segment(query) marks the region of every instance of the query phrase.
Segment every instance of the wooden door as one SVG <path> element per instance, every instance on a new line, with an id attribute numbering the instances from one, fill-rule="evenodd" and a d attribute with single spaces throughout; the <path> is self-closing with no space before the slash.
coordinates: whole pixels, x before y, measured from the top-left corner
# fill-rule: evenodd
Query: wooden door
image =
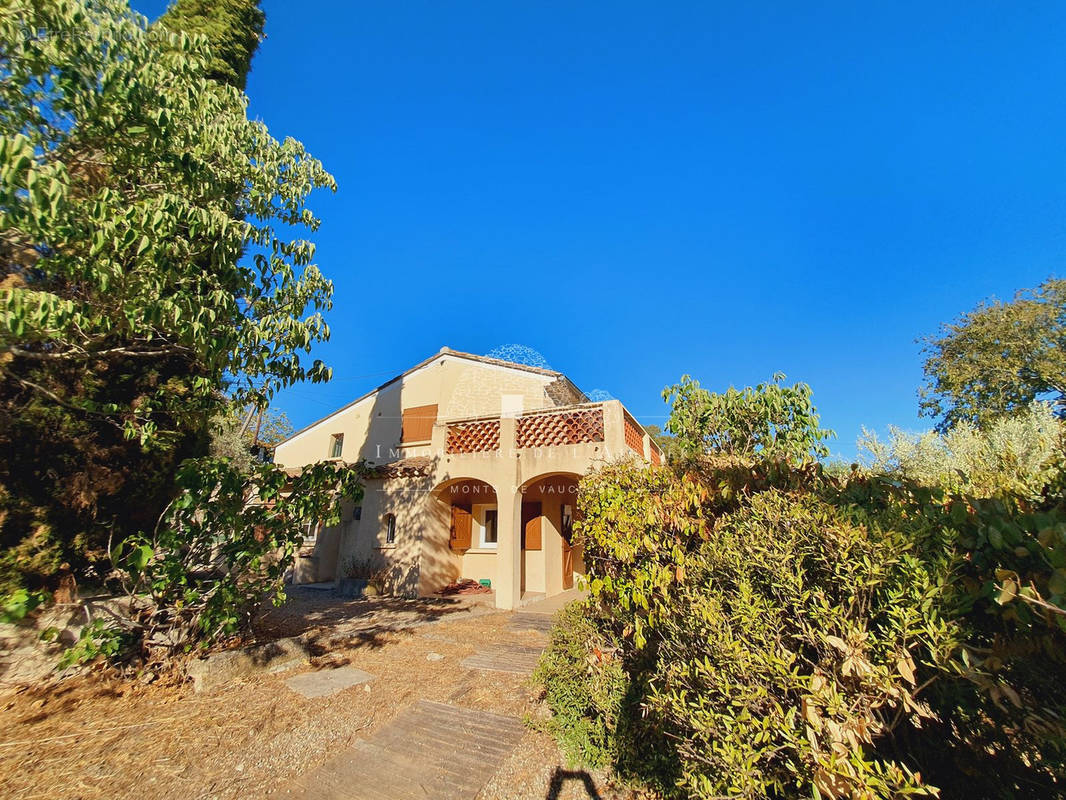
<path id="1" fill-rule="evenodd" d="M 471 547 L 472 525 L 471 505 L 467 504 L 453 504 L 450 537 L 450 547 L 454 550 L 467 549 Z"/>
<path id="2" fill-rule="evenodd" d="M 540 501 L 522 502 L 522 549 L 527 550 L 541 550 L 542 546 L 541 525 L 542 505 Z"/>

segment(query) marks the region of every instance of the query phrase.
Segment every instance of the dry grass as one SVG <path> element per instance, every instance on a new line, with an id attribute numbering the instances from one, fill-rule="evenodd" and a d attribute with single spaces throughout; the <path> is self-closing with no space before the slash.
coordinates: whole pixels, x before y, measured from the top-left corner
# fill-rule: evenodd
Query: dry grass
<path id="1" fill-rule="evenodd" d="M 4 723 L 0 735 L 0 796 L 7 798 L 220 798 L 262 797 L 366 737 L 410 703 L 422 698 L 524 718 L 536 703 L 526 676 L 465 670 L 458 663 L 473 652 L 504 643 L 544 644 L 542 633 L 507 631 L 509 615 L 481 610 L 481 616 L 440 614 L 436 608 L 376 605 L 376 623 L 368 624 L 349 604 L 305 597 L 267 620 L 272 634 L 312 633 L 320 652 L 308 670 L 351 664 L 377 676 L 370 685 L 353 687 L 328 698 L 306 699 L 285 687 L 283 680 L 300 670 L 263 675 L 210 694 L 194 694 L 188 684 L 164 680 L 147 685 L 100 673 L 72 679 L 48 688 L 23 690 L 0 701 Z M 559 793 L 552 795 L 552 772 L 565 768 L 551 739 L 531 730 L 480 798 L 585 798 L 583 779 L 564 776 Z M 596 781 L 601 796 L 610 797 L 600 776 Z M 429 662 L 430 652 L 445 658 Z"/>

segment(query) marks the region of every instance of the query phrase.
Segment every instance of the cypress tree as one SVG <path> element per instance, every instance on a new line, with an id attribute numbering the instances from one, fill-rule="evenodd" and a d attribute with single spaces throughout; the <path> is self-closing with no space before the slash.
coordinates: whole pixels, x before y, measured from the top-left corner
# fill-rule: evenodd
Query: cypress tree
<path id="1" fill-rule="evenodd" d="M 244 90 L 252 59 L 263 36 L 265 16 L 257 0 L 176 0 L 157 22 L 174 31 L 203 35 L 209 40 L 213 56 L 206 76 Z"/>

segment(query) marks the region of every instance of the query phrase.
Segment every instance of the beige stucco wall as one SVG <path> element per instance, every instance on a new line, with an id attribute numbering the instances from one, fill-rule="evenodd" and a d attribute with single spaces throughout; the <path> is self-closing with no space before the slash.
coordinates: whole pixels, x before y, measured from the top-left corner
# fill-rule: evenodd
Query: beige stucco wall
<path id="1" fill-rule="evenodd" d="M 500 414 L 504 405 L 511 409 L 533 410 L 555 405 L 545 390 L 556 377 L 477 362 L 447 353 L 443 353 L 427 365 L 389 384 L 362 400 L 318 422 L 277 447 L 274 458 L 276 463 L 286 466 L 299 466 L 330 458 L 333 435 L 344 435 L 342 458 L 352 463 L 362 458 L 377 465 L 404 457 L 427 454 L 429 449 L 425 445 L 399 448 L 403 409 L 436 404 L 440 419 Z"/>
<path id="2" fill-rule="evenodd" d="M 478 581 L 482 579 L 489 579 L 494 588 L 496 584 L 497 554 L 495 550 L 471 550 L 465 552 L 461 558 L 462 562 L 461 577 Z"/>
<path id="3" fill-rule="evenodd" d="M 275 460 L 286 467 L 302 466 L 328 457 L 332 434 L 344 433 L 343 460 L 351 462 L 361 457 L 377 465 L 416 455 L 429 457 L 425 476 L 368 480 L 359 521 L 349 512 L 339 526 L 321 532 L 311 557 L 298 560 L 296 581 L 320 581 L 343 577 L 349 560 L 371 560 L 392 565 L 394 591 L 406 594 L 429 594 L 459 577 L 491 580 L 499 608 L 514 608 L 523 592 L 555 594 L 565 585 L 562 571 L 561 504 L 576 506 L 576 478 L 613 459 L 635 457 L 624 441 L 624 410 L 617 400 L 601 404 L 606 440 L 578 445 L 523 449 L 514 448 L 516 416 L 500 412 L 540 409 L 554 405 L 545 388 L 557 378 L 488 365 L 444 353 L 423 367 L 310 428 L 277 448 Z M 493 489 L 499 516 L 499 540 L 496 550 L 479 548 L 477 524 L 474 530 L 474 548 L 458 554 L 449 548 L 450 499 L 443 494 L 446 487 L 477 480 Z M 447 454 L 445 420 L 472 416 L 500 417 L 501 449 L 495 453 Z M 398 448 L 403 409 L 437 403 L 439 417 L 429 442 Z M 542 549 L 533 552 L 520 549 L 522 500 L 542 501 Z M 385 543 L 385 514 L 396 516 L 396 543 Z M 574 573 L 583 572 L 580 553 L 574 552 Z"/>

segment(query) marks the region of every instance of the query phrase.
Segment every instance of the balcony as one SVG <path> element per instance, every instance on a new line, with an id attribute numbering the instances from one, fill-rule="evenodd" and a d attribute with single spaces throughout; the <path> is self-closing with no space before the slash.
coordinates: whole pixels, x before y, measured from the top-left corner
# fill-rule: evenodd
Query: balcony
<path id="1" fill-rule="evenodd" d="M 630 452 L 654 464 L 661 463 L 661 452 L 617 399 L 604 402 L 562 406 L 505 416 L 477 417 L 439 421 L 434 431 L 434 443 L 441 443 L 444 454 L 451 457 L 504 455 L 513 452 L 518 458 L 557 448 L 570 448 L 599 452 L 602 458 Z"/>

